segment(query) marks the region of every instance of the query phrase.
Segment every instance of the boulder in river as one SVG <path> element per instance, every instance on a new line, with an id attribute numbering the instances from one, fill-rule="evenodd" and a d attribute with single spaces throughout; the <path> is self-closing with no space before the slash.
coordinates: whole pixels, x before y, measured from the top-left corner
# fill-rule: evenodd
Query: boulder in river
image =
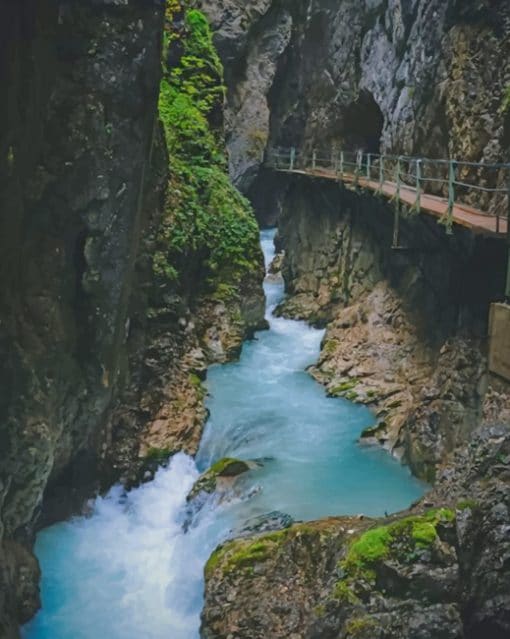
<path id="1" fill-rule="evenodd" d="M 203 474 L 199 478 L 195 483 L 187 498 L 188 503 L 193 500 L 202 493 L 211 494 L 218 491 L 223 492 L 231 488 L 236 478 L 257 466 L 256 462 L 248 462 L 232 458 L 223 458 L 217 462 Z"/>

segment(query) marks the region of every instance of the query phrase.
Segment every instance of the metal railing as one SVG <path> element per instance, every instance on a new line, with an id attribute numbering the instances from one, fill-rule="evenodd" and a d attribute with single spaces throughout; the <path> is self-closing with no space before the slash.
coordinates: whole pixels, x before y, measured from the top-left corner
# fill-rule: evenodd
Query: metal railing
<path id="1" fill-rule="evenodd" d="M 280 170 L 310 172 L 327 171 L 340 181 L 348 175 L 355 186 L 369 186 L 377 193 L 382 193 L 385 185 L 391 184 L 395 191 L 393 198 L 398 216 L 402 205 L 402 193 L 404 189 L 413 190 L 415 198 L 410 210 L 415 213 L 421 211 L 424 196 L 435 196 L 447 201 L 446 213 L 440 220 L 446 227 L 447 233 L 452 234 L 455 207 L 466 207 L 464 210 L 493 218 L 496 233 L 502 232 L 502 219 L 508 219 L 510 208 L 510 164 L 491 164 L 452 160 L 438 160 L 423 158 L 346 151 L 335 149 L 328 152 L 314 150 L 306 152 L 295 149 L 273 148 L 266 153 L 266 164 Z M 394 225 L 399 225 L 397 216 Z"/>

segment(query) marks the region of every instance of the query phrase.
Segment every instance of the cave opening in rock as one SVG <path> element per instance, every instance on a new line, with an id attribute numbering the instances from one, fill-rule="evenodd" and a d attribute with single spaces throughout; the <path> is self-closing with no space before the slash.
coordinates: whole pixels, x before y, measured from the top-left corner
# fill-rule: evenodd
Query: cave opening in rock
<path id="1" fill-rule="evenodd" d="M 344 114 L 343 123 L 343 145 L 349 149 L 362 150 L 368 153 L 379 153 L 381 139 L 384 123 L 384 117 L 380 108 L 371 93 L 367 91 L 362 91 L 357 100 L 349 105 Z"/>

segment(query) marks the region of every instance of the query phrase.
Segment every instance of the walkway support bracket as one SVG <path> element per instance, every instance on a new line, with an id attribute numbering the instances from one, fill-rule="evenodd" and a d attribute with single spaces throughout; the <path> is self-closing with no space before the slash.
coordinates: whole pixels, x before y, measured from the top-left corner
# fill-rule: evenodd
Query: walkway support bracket
<path id="1" fill-rule="evenodd" d="M 507 253 L 508 251 L 507 260 L 507 271 L 506 275 L 505 296 L 505 302 L 510 305 L 510 181 L 508 184 L 507 222 Z"/>
<path id="2" fill-rule="evenodd" d="M 384 177 L 385 165 L 384 167 L 385 156 L 381 154 L 380 158 L 379 173 L 379 187 L 376 194 L 380 195 L 382 194 L 384 182 Z"/>
<path id="3" fill-rule="evenodd" d="M 362 151 L 358 151 L 357 153 L 356 162 L 355 177 L 354 182 L 354 186 L 357 188 L 359 184 L 359 179 L 362 167 L 362 162 L 363 158 L 362 155 Z"/>
<path id="4" fill-rule="evenodd" d="M 399 156 L 396 166 L 396 173 L 395 177 L 396 187 L 395 200 L 394 219 L 393 238 L 392 249 L 399 249 L 400 223 L 400 210 L 401 200 L 400 196 L 401 186 L 401 168 L 402 158 L 403 157 Z"/>
<path id="5" fill-rule="evenodd" d="M 455 201 L 455 193 L 456 171 L 457 164 L 454 160 L 450 160 L 448 166 L 448 205 L 446 221 L 446 232 L 449 236 L 453 234 L 453 216 Z"/>
<path id="6" fill-rule="evenodd" d="M 414 211 L 418 214 L 421 210 L 421 201 L 422 189 L 421 185 L 422 175 L 422 160 L 417 158 L 416 165 L 416 200 L 414 206 Z"/>

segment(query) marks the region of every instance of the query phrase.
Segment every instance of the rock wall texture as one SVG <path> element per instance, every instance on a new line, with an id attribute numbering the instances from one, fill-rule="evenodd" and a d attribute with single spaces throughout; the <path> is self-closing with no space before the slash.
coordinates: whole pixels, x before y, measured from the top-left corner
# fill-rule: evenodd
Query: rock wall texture
<path id="1" fill-rule="evenodd" d="M 1 253 L 1 313 L 0 342 L 2 351 L 0 417 L 0 537 L 11 540 L 4 545 L 0 602 L 0 636 L 17 636 L 17 624 L 31 616 L 37 603 L 29 571 L 36 572 L 31 558 L 13 541 L 30 544 L 32 525 L 47 486 L 68 472 L 70 484 L 83 485 L 95 475 L 99 434 L 126 370 L 126 342 L 128 331 L 128 306 L 144 214 L 142 203 L 155 126 L 163 7 L 160 2 L 129 2 L 61 3 L 25 1 L 1 4 L 1 82 L 2 86 L 0 143 Z"/>
<path id="2" fill-rule="evenodd" d="M 327 326 L 320 361 L 310 371 L 328 390 L 330 394 L 366 404 L 377 414 L 378 425 L 364 434 L 368 441 L 380 443 L 409 464 L 416 474 L 432 481 L 437 468 L 453 448 L 467 441 L 494 399 L 491 387 L 499 385 L 488 376 L 486 358 L 488 309 L 491 301 L 497 299 L 504 287 L 506 248 L 501 242 L 476 236 L 457 228 L 453 236 L 447 236 L 442 228 L 425 216 L 409 216 L 402 221 L 399 250 L 392 249 L 392 206 L 367 194 L 356 193 L 325 182 L 311 188 L 307 177 L 289 182 L 280 221 L 279 242 L 284 249 L 283 271 L 290 297 L 278 310 L 284 315 L 304 319 Z M 502 393 L 508 404 L 508 387 Z"/>
<path id="3" fill-rule="evenodd" d="M 0 347 L 2 352 L 0 414 L 0 638 L 18 637 L 18 625 L 28 620 L 38 607 L 38 566 L 30 551 L 35 529 L 78 510 L 86 496 L 120 478 L 129 483 L 140 480 L 177 450 L 195 451 L 206 415 L 201 384 L 207 364 L 236 356 L 243 338 L 263 323 L 262 260 L 255 228 L 252 272 L 239 283 L 240 302 L 230 305 L 222 299 L 204 299 L 200 278 L 205 277 L 203 255 L 188 255 L 182 270 L 182 286 L 162 287 L 155 274 L 154 254 L 161 249 L 161 227 L 172 212 L 168 197 L 169 157 L 157 116 L 165 3 L 160 0 L 96 0 L 89 2 L 20 0 L 0 6 L 0 81 L 7 89 L 0 97 Z"/>

